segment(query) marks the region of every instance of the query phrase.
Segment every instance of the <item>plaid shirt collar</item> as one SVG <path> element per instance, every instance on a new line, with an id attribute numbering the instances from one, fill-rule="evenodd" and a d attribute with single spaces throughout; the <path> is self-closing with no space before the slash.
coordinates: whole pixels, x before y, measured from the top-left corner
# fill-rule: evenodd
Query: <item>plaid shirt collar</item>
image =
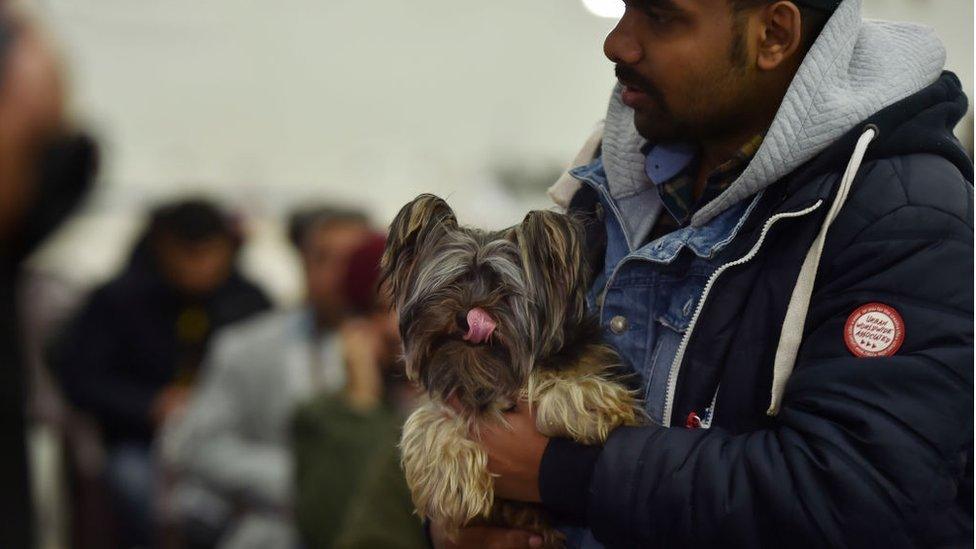
<path id="1" fill-rule="evenodd" d="M 685 226 L 696 211 L 726 190 L 745 169 L 758 150 L 765 136 L 760 134 L 747 141 L 730 159 L 719 166 L 708 175 L 702 196 L 695 202 L 693 193 L 697 163 L 697 152 L 693 149 L 682 146 L 665 148 L 658 146 L 648 148 L 644 151 L 647 159 L 645 170 L 649 178 L 657 187 L 664 206 L 677 226 Z M 671 165 L 662 167 L 662 161 Z M 658 182 L 655 178 L 664 180 Z"/>

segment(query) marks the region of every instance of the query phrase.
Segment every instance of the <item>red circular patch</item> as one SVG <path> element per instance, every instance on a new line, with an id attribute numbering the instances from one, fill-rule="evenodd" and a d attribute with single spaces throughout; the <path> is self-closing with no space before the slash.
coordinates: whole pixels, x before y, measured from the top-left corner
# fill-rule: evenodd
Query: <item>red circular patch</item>
<path id="1" fill-rule="evenodd" d="M 860 307 L 850 315 L 846 323 L 844 331 L 845 343 L 850 352 L 858 357 L 889 357 L 894 355 L 899 349 L 904 341 L 905 331 L 904 321 L 898 312 L 892 307 L 882 303 L 870 303 Z"/>

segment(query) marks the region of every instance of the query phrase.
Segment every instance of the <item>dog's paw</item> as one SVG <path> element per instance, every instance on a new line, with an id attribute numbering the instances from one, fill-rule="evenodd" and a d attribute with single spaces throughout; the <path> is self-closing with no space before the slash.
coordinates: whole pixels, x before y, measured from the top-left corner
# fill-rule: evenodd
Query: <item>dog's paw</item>
<path id="1" fill-rule="evenodd" d="M 596 373 L 587 373 L 580 375 L 572 375 L 566 372 L 544 372 L 537 375 L 530 398 L 536 405 L 536 421 L 539 431 L 546 436 L 568 438 L 583 444 L 599 444 L 604 442 L 612 430 L 621 425 L 635 425 L 642 421 L 643 415 L 633 392 L 623 385 Z"/>
<path id="2" fill-rule="evenodd" d="M 406 478 L 418 513 L 421 517 L 438 521 L 450 536 L 473 519 L 489 517 L 493 502 L 493 480 L 487 468 L 487 454 L 481 446 L 467 437 L 467 427 L 462 420 L 433 403 L 429 402 L 415 411 L 405 423 L 401 440 L 402 460 Z"/>

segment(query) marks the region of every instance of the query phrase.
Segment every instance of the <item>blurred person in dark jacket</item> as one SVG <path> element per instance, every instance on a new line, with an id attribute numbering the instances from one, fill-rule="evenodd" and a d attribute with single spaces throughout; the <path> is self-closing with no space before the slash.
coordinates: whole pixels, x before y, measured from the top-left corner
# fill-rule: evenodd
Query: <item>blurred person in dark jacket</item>
<path id="1" fill-rule="evenodd" d="M 314 207 L 292 215 L 288 234 L 300 255 L 306 290 L 305 302 L 299 307 L 271 312 L 220 332 L 206 360 L 203 379 L 185 414 L 169 424 L 162 438 L 163 457 L 179 480 L 173 494 L 172 519 L 180 525 L 187 541 L 199 545 L 214 543 L 223 548 L 268 547 L 292 547 L 297 539 L 293 525 L 293 460 L 288 425 L 296 407 L 318 394 L 338 393 L 348 382 L 342 359 L 347 350 L 359 350 L 338 332 L 351 307 L 343 288 L 343 278 L 351 252 L 370 234 L 366 216 L 356 211 L 327 207 Z"/>
<path id="2" fill-rule="evenodd" d="M 24 260 L 74 210 L 91 186 L 97 163 L 95 145 L 90 139 L 74 131 L 65 114 L 64 90 L 60 64 L 49 43 L 36 28 L 5 3 L 0 6 L 0 486 L 4 487 L 0 501 L 0 514 L 4 519 L 0 532 L 0 547 L 33 547 L 30 487 L 25 447 L 23 358 L 15 304 L 18 274 Z"/>
<path id="3" fill-rule="evenodd" d="M 152 526 L 152 498 L 153 470 L 150 446 L 157 427 L 184 406 L 213 331 L 269 308 L 270 302 L 262 291 L 238 272 L 235 261 L 241 239 L 224 213 L 207 201 L 192 199 L 159 206 L 152 212 L 145 234 L 139 239 L 123 272 L 95 291 L 66 330 L 56 358 L 65 392 L 79 408 L 92 414 L 101 427 L 107 447 L 106 478 L 111 497 L 123 522 L 123 543 L 142 544 L 149 542 Z"/>

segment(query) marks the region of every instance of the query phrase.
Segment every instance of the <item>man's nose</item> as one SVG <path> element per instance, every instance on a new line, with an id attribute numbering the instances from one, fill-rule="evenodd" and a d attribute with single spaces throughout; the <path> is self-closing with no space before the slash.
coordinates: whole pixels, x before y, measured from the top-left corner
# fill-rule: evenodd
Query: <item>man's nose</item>
<path id="1" fill-rule="evenodd" d="M 639 41 L 635 39 L 634 20 L 625 13 L 605 39 L 604 46 L 605 56 L 611 61 L 616 64 L 634 65 L 641 61 L 643 54 Z"/>

